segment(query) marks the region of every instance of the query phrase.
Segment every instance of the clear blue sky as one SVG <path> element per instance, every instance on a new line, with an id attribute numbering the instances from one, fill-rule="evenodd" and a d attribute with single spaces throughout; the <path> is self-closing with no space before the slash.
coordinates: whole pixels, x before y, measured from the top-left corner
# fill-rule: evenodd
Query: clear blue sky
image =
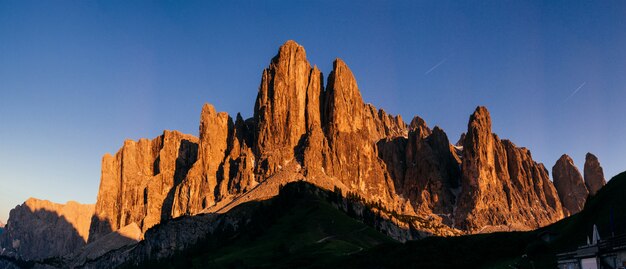
<path id="1" fill-rule="evenodd" d="M 309 60 L 327 75 L 336 56 L 344 59 L 354 72 L 365 101 L 410 120 L 413 115 L 421 115 L 431 126 L 440 125 L 454 142 L 466 128 L 468 117 L 477 105 L 486 105 L 492 113 L 494 132 L 530 149 L 535 159 L 550 168 L 561 154 L 568 153 L 582 170 L 585 152 L 592 151 L 599 157 L 608 178 L 626 169 L 626 1 L 461 1 L 457 2 L 433 1 L 382 2 L 242 1 L 0 1 L 0 220 L 5 221 L 9 210 L 31 196 L 59 202 L 74 200 L 85 203 L 94 203 L 99 185 L 101 155 L 107 152 L 114 153 L 126 138 L 156 137 L 165 129 L 174 129 L 197 135 L 199 115 L 203 103 L 208 102 L 232 115 L 240 111 L 246 117 L 251 116 L 262 70 L 286 40 L 294 39 L 306 48 Z"/>

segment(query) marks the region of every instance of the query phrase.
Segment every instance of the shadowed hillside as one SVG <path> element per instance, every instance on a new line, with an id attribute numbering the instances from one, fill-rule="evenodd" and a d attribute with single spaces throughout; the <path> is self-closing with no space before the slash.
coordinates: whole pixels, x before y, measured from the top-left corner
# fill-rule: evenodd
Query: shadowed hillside
<path id="1" fill-rule="evenodd" d="M 591 235 L 594 223 L 597 225 L 601 237 L 609 237 L 612 233 L 619 235 L 626 233 L 626 171 L 616 176 L 594 196 L 588 199 L 583 211 L 544 228 L 528 232 L 515 232 L 484 234 L 447 238 L 435 237 L 400 244 L 398 243 L 386 244 L 346 257 L 335 260 L 333 266 L 345 268 L 393 268 L 405 266 L 419 268 L 502 268 L 556 268 L 556 254 L 574 249 L 587 242 L 587 237 Z M 551 235 L 553 239 L 547 242 L 542 239 L 547 234 Z"/>
<path id="2" fill-rule="evenodd" d="M 626 172 L 615 177 L 593 197 L 589 199 L 583 211 L 550 226 L 530 232 L 504 232 L 453 237 L 432 237 L 403 243 L 395 242 L 367 225 L 368 220 L 348 211 L 339 210 L 333 202 L 333 194 L 302 182 L 288 184 L 281 191 L 280 195 L 268 201 L 246 203 L 232 211 L 241 214 L 251 214 L 247 224 L 236 229 L 223 227 L 215 230 L 220 232 L 213 234 L 170 259 L 145 261 L 141 263 L 144 268 L 356 268 L 549 268 L 556 266 L 556 253 L 567 251 L 586 242 L 586 238 L 591 232 L 593 224 L 597 224 L 601 235 L 605 237 L 611 234 L 610 215 L 613 210 L 615 234 L 625 234 L 626 212 Z M 551 236 L 551 240 L 544 240 L 547 233 Z"/>
<path id="3" fill-rule="evenodd" d="M 94 205 L 84 205 L 71 201 L 66 204 L 58 204 L 48 201 L 31 198 L 11 211 L 9 219 L 4 232 L 0 236 L 0 245 L 3 249 L 1 255 L 27 260 L 42 260 L 53 257 L 61 257 L 75 252 L 84 246 L 88 237 L 90 218 Z"/>

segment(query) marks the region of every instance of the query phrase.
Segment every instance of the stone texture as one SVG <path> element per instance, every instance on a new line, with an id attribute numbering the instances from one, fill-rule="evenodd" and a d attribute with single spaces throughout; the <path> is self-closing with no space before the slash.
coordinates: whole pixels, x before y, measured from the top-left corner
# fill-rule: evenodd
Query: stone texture
<path id="1" fill-rule="evenodd" d="M 303 137 L 307 130 L 307 126 L 311 126 L 320 123 L 320 97 L 322 85 L 321 74 L 317 68 L 312 68 L 307 60 L 304 48 L 293 41 L 289 41 L 279 48 L 278 54 L 271 61 L 269 67 L 263 71 L 262 79 L 254 110 L 254 118 L 256 123 L 254 152 L 258 159 L 259 164 L 256 169 L 256 173 L 266 177 L 274 173 L 287 163 L 294 160 L 294 150 Z"/>
<path id="2" fill-rule="evenodd" d="M 323 121 L 325 134 L 328 145 L 326 158 L 323 167 L 326 174 L 332 178 L 340 181 L 341 185 L 346 186 L 348 190 L 356 192 L 368 199 L 383 202 L 391 208 L 399 207 L 398 201 L 394 191 L 393 181 L 387 173 L 384 163 L 378 156 L 376 143 L 382 139 L 406 134 L 406 125 L 400 117 L 393 117 L 369 104 L 364 104 L 354 77 L 351 71 L 341 59 L 336 59 L 333 65 L 333 70 L 330 74 L 325 94 Z"/>
<path id="3" fill-rule="evenodd" d="M 175 131 L 165 131 L 162 135 L 152 140 L 144 139 L 137 141 L 127 140 L 115 156 L 107 154 L 103 157 L 101 179 L 95 212 L 92 219 L 89 242 L 93 241 L 106 234 L 132 223 L 136 223 L 144 231 L 170 217 L 174 201 L 175 187 L 180 184 L 196 161 L 198 150 L 198 138 Z"/>
<path id="4" fill-rule="evenodd" d="M 30 198 L 22 204 L 11 210 L 5 232 L 0 235 L 0 244 L 4 250 L 2 255 L 16 256 L 25 260 L 42 260 L 47 258 L 63 256 L 73 253 L 85 245 L 89 235 L 89 228 L 95 205 L 85 205 L 71 201 L 65 204 L 58 204 L 45 200 Z"/>
<path id="5" fill-rule="evenodd" d="M 107 234 L 88 244 L 79 252 L 71 258 L 71 268 L 75 268 L 81 266 L 88 261 L 97 259 L 112 251 L 114 251 L 137 243 L 143 239 L 143 233 L 140 227 L 136 223 L 132 223 L 116 231 Z"/>
<path id="6" fill-rule="evenodd" d="M 584 167 L 584 178 L 585 184 L 588 190 L 590 195 L 593 196 L 607 183 L 604 176 L 603 170 L 599 162 L 597 157 L 591 153 L 587 153 L 586 155 Z"/>
<path id="7" fill-rule="evenodd" d="M 561 205 L 554 188 L 543 165 L 533 161 L 529 151 L 524 148 L 518 148 L 508 140 L 500 140 L 491 130 L 491 120 L 489 112 L 483 107 L 478 107 L 471 117 L 468 126 L 468 130 L 464 138 L 463 145 L 461 176 L 461 191 L 455 214 L 455 223 L 460 227 L 471 232 L 483 232 L 497 230 L 525 230 L 532 229 L 546 225 L 556 221 L 563 217 Z"/>
<path id="8" fill-rule="evenodd" d="M 217 113 L 212 105 L 205 104 L 202 109 L 199 132 L 200 134 L 198 155 L 195 163 L 176 190 L 173 215 L 178 216 L 184 214 L 195 214 L 206 208 L 215 204 L 216 197 L 220 194 L 214 191 L 220 183 L 224 181 L 225 177 L 222 165 L 227 155 L 229 138 L 233 130 L 233 123 L 231 118 L 224 112 Z"/>
<path id="9" fill-rule="evenodd" d="M 565 216 L 567 216 L 575 214 L 582 210 L 585 202 L 589 193 L 581 175 L 577 167 L 575 166 L 573 160 L 568 155 L 563 154 L 555 164 L 552 169 L 554 184 L 558 192 L 558 194 L 563 205 L 563 209 Z"/>
<path id="10" fill-rule="evenodd" d="M 444 131 L 438 127 L 430 130 L 423 119 L 415 117 L 409 126 L 408 138 L 400 137 L 385 140 L 378 143 L 379 155 L 385 162 L 390 175 L 394 179 L 395 191 L 409 200 L 419 215 L 431 216 L 439 219 L 448 225 L 452 225 L 454 210 L 459 184 L 460 170 L 459 166 L 460 162 Z"/>

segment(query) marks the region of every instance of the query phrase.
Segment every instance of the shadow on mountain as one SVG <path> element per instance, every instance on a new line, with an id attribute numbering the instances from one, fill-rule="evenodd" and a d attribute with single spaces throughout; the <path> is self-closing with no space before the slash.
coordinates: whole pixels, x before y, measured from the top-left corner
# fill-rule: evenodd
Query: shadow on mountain
<path id="1" fill-rule="evenodd" d="M 109 252 L 139 242 L 142 232 L 136 224 L 126 226 L 119 230 L 108 234 L 88 244 L 87 243 L 90 225 L 89 220 L 97 217 L 93 216 L 90 218 L 91 214 L 80 215 L 80 211 L 76 212 L 77 216 L 71 216 L 69 220 L 63 215 L 52 210 L 44 209 L 33 210 L 29 200 L 11 211 L 9 220 L 4 233 L 0 235 L 0 268 L 63 268 L 68 267 L 68 263 L 84 262 L 86 260 L 95 259 Z M 98 223 L 108 224 L 108 220 L 102 220 L 98 219 Z"/>
<path id="2" fill-rule="evenodd" d="M 388 172 L 394 183 L 394 192 L 401 194 L 404 190 L 404 182 L 405 172 L 407 168 L 407 164 L 405 162 L 407 138 L 403 137 L 396 137 L 392 139 L 382 139 L 377 142 L 376 145 L 379 157 L 385 164 Z"/>
<path id="3" fill-rule="evenodd" d="M 224 214 L 204 214 L 175 218 L 156 225 L 146 232 L 145 239 L 136 245 L 108 253 L 99 259 L 89 262 L 85 266 L 96 267 L 158 268 L 218 268 L 281 267 L 298 268 L 356 253 L 380 244 L 396 242 L 385 234 L 390 228 L 395 233 L 410 233 L 406 229 L 395 227 L 381 217 L 381 210 L 370 204 L 364 204 L 354 193 L 344 197 L 339 190 L 331 191 L 321 189 L 311 184 L 301 181 L 288 184 L 281 188 L 279 195 L 268 200 L 247 202 L 236 207 Z"/>
<path id="4" fill-rule="evenodd" d="M 80 216 L 75 219 L 69 220 L 64 216 L 54 211 L 43 209 L 39 209 L 33 210 L 28 201 L 11 211 L 9 220 L 5 231 L 0 237 L 0 243 L 3 249 L 1 255 L 3 260 L 8 264 L 14 264 L 21 268 L 30 268 L 39 263 L 56 264 L 60 262 L 59 258 L 76 252 L 86 245 L 89 226 L 88 222 L 89 216 L 84 216 L 82 221 Z M 81 224 L 86 227 L 80 227 Z"/>
<path id="5" fill-rule="evenodd" d="M 330 264 L 313 267 L 348 268 L 506 268 L 557 268 L 556 254 L 574 250 L 587 243 L 587 237 L 591 236 L 595 224 L 602 239 L 626 234 L 626 172 L 616 176 L 594 196 L 588 200 L 583 211 L 546 227 L 527 232 L 503 232 L 462 236 L 445 238 L 441 237 L 432 237 L 403 244 L 383 244 L 355 254 L 337 259 Z"/>
<path id="6" fill-rule="evenodd" d="M 332 191 L 324 190 L 305 182 L 293 182 L 282 187 L 278 196 L 262 201 L 254 201 L 242 204 L 223 214 L 205 214 L 181 217 L 165 221 L 148 230 L 142 242 L 105 253 L 98 258 L 85 260 L 84 266 L 98 268 L 343 268 L 549 268 L 556 267 L 556 253 L 571 250 L 584 243 L 595 223 L 602 237 L 626 233 L 626 172 L 614 177 L 596 196 L 589 199 L 582 212 L 544 228 L 528 232 L 504 232 L 452 237 L 432 237 L 404 243 L 396 242 L 381 232 L 388 233 L 389 223 L 380 222 L 381 210 L 377 205 L 364 203 L 356 194 L 350 193 L 344 197 L 339 190 Z M 396 232 L 408 232 L 400 227 Z"/>
<path id="7" fill-rule="evenodd" d="M 74 227 L 79 223 L 71 223 L 65 217 L 60 215 L 56 212 L 43 209 L 33 210 L 26 204 L 19 206 L 11 211 L 10 218 L 6 227 L 6 232 L 1 235 L 2 247 L 16 252 L 18 258 L 29 260 L 41 260 L 52 257 L 59 256 L 63 256 L 72 253 L 85 245 L 88 231 L 83 230 L 83 236 L 79 232 L 80 227 Z"/>
<path id="8" fill-rule="evenodd" d="M 163 202 L 161 209 L 161 222 L 171 218 L 173 205 L 176 191 L 187 175 L 189 171 L 197 160 L 198 152 L 198 143 L 183 139 L 180 144 L 176 161 L 174 175 L 174 185 L 170 189 Z M 159 157 L 155 162 L 155 167 L 158 167 Z M 155 173 L 159 169 L 154 169 Z"/>
<path id="9" fill-rule="evenodd" d="M 113 231 L 110 222 L 111 221 L 107 218 L 101 218 L 94 213 L 91 218 L 90 227 L 90 234 L 87 242 L 89 243 L 93 242 L 99 238 L 91 234 L 91 233 L 96 232 L 103 235 L 111 233 Z"/>

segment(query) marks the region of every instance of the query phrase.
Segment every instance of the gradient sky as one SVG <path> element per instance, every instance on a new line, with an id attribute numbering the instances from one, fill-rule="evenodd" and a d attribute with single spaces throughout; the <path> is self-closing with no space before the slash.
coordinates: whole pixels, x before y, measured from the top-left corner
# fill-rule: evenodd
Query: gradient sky
<path id="1" fill-rule="evenodd" d="M 466 128 L 469 116 L 477 105 L 486 105 L 491 113 L 495 133 L 531 150 L 535 160 L 545 163 L 549 170 L 562 153 L 570 154 L 582 172 L 585 153 L 590 151 L 598 155 L 608 179 L 626 168 L 626 1 L 467 1 L 453 2 L 439 1 L 375 2 L 357 1 L 163 1 L 0 1 L 0 220 L 5 222 L 10 209 L 32 196 L 59 202 L 74 200 L 84 203 L 95 203 L 99 184 L 101 155 L 116 152 L 125 139 L 152 138 L 160 135 L 163 129 L 174 129 L 197 135 L 201 105 L 206 102 L 214 104 L 217 110 L 251 117 L 262 72 L 281 44 L 292 38 L 306 48 L 309 61 L 328 75 L 337 56 L 345 60 L 355 75 L 365 101 L 394 114 L 401 114 L 407 122 L 415 115 L 423 117 L 431 127 L 439 124 L 454 142 Z"/>

